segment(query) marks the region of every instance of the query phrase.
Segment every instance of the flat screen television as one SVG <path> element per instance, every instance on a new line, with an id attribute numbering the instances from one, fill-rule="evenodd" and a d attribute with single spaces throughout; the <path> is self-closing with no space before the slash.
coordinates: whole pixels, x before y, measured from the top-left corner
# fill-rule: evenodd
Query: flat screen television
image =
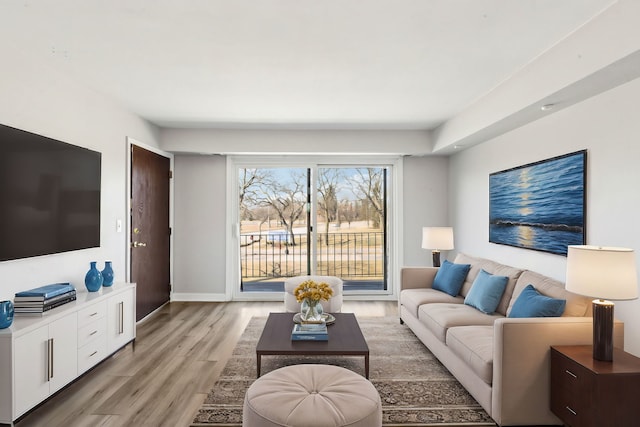
<path id="1" fill-rule="evenodd" d="M 100 246 L 101 153 L 0 124 L 0 261 L 4 261 L 77 250 Z"/>

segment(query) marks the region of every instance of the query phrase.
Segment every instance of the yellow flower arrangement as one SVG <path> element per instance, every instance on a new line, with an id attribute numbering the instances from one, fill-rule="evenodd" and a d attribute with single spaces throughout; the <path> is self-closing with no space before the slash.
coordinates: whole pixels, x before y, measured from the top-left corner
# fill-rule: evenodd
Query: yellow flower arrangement
<path id="1" fill-rule="evenodd" d="M 297 301 L 301 303 L 306 300 L 310 303 L 316 303 L 321 300 L 329 300 L 333 294 L 333 290 L 329 284 L 323 282 L 319 283 L 312 280 L 306 280 L 297 286 L 294 291 L 294 295 Z"/>

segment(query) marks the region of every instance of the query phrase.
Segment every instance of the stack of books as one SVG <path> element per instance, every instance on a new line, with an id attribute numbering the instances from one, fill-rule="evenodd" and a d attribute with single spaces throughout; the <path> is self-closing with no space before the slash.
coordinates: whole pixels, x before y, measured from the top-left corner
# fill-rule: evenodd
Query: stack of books
<path id="1" fill-rule="evenodd" d="M 15 315 L 29 315 L 33 316 L 42 315 L 52 309 L 70 302 L 76 300 L 76 290 L 70 283 L 58 283 L 56 284 L 46 285 L 41 287 L 16 293 L 14 300 L 14 309 Z"/>
<path id="2" fill-rule="evenodd" d="M 291 339 L 294 341 L 328 341 L 328 333 L 326 323 L 307 323 L 295 324 L 292 331 Z"/>

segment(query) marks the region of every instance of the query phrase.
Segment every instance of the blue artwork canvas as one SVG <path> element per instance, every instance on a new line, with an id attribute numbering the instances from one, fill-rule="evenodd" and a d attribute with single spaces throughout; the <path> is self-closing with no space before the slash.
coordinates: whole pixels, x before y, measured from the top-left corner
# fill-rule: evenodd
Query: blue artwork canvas
<path id="1" fill-rule="evenodd" d="M 490 174 L 489 181 L 490 204 L 489 209 L 489 242 L 565 255 L 568 245 L 581 245 L 586 243 L 585 230 L 586 150 Z"/>

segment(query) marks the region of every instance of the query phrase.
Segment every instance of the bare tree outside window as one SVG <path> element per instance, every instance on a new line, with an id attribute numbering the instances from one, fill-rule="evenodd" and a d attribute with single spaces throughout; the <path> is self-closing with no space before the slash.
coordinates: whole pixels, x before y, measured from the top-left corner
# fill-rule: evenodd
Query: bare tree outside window
<path id="1" fill-rule="evenodd" d="M 366 219 L 371 221 L 372 228 L 379 229 L 381 228 L 382 221 L 384 221 L 384 207 L 383 180 L 383 168 L 372 168 L 361 168 L 355 169 L 356 173 L 350 181 L 352 190 L 357 199 L 361 201 Z"/>
<path id="2" fill-rule="evenodd" d="M 297 245 L 294 230 L 294 224 L 302 216 L 305 211 L 306 205 L 306 178 L 304 174 L 307 170 L 291 169 L 289 179 L 276 178 L 272 176 L 265 180 L 261 187 L 258 199 L 258 204 L 263 207 L 271 208 L 289 235 L 287 243 L 293 246 Z"/>
<path id="3" fill-rule="evenodd" d="M 261 188 L 272 179 L 271 175 L 268 169 L 245 168 L 240 169 L 239 178 L 239 195 L 240 217 L 241 220 L 253 220 L 255 213 L 255 207 L 259 205 L 259 196 Z"/>
<path id="4" fill-rule="evenodd" d="M 318 202 L 318 207 L 324 219 L 325 227 L 325 244 L 329 245 L 329 231 L 331 222 L 336 222 L 339 226 L 338 192 L 340 191 L 344 178 L 343 174 L 341 169 L 331 168 L 321 168 L 318 173 L 318 183 L 317 190 L 319 195 Z"/>
<path id="5" fill-rule="evenodd" d="M 338 223 L 340 224 L 346 222 L 350 228 L 352 222 L 353 222 L 359 219 L 357 208 L 356 210 L 356 202 L 348 199 L 342 199 L 338 207 Z"/>

